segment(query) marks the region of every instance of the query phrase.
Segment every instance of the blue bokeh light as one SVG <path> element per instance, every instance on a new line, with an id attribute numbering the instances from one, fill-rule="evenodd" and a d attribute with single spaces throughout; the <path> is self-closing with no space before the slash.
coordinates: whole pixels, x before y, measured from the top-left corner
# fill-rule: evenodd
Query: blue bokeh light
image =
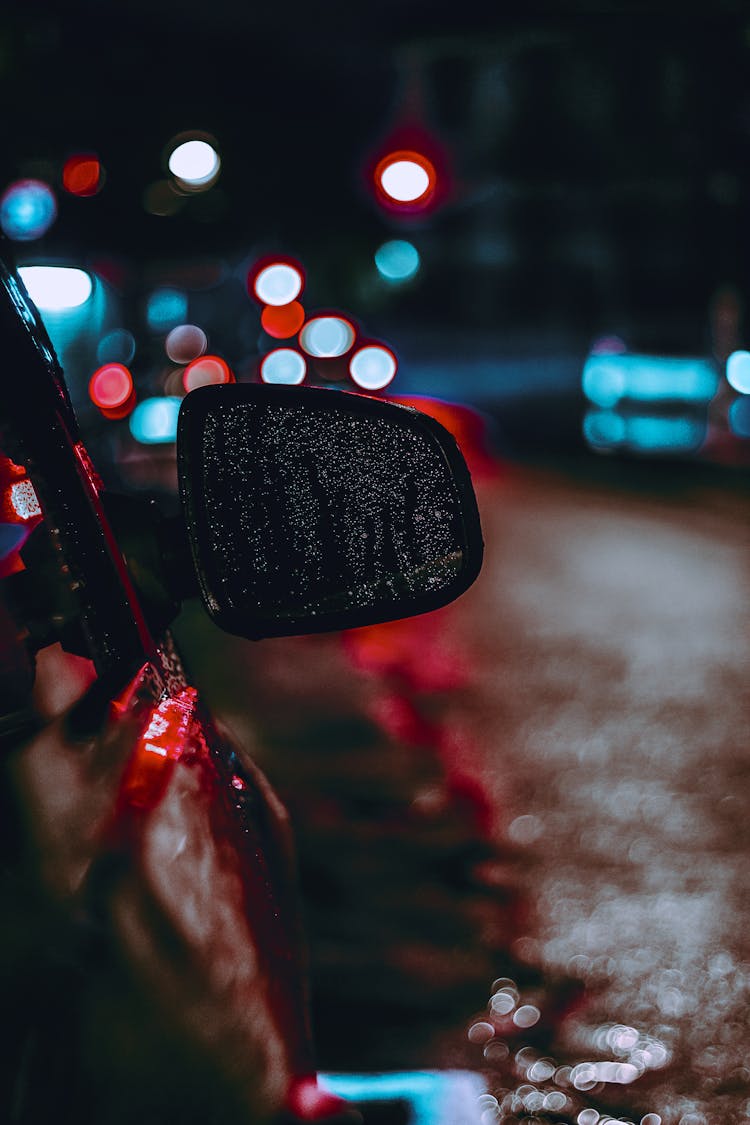
<path id="1" fill-rule="evenodd" d="M 405 240 L 391 240 L 382 244 L 375 253 L 375 263 L 379 273 L 386 281 L 393 283 L 401 283 L 414 277 L 420 268 L 420 254 L 413 244 Z"/>
<path id="2" fill-rule="evenodd" d="M 129 425 L 132 436 L 141 444 L 155 444 L 172 442 L 176 440 L 178 416 L 182 398 L 175 396 L 164 396 L 145 399 L 137 405 L 130 418 Z"/>
<path id="3" fill-rule="evenodd" d="M 43 180 L 25 179 L 11 183 L 0 198 L 0 226 L 8 238 L 15 241 L 31 241 L 39 238 L 46 233 L 56 218 L 57 208 L 55 196 L 51 188 Z"/>
<path id="4" fill-rule="evenodd" d="M 155 332 L 166 332 L 185 321 L 188 313 L 188 302 L 186 294 L 179 290 L 171 288 L 160 288 L 155 290 L 149 295 L 146 308 L 146 317 L 149 328 Z"/>
<path id="5" fill-rule="evenodd" d="M 707 418 L 694 415 L 657 414 L 624 414 L 608 409 L 595 409 L 587 412 L 583 421 L 583 435 L 589 446 L 600 452 L 622 451 L 642 455 L 675 455 L 696 453 L 704 442 L 707 434 Z"/>
<path id="6" fill-rule="evenodd" d="M 732 432 L 735 436 L 745 439 L 750 439 L 750 396 L 737 399 L 731 406 L 729 410 L 729 425 Z"/>

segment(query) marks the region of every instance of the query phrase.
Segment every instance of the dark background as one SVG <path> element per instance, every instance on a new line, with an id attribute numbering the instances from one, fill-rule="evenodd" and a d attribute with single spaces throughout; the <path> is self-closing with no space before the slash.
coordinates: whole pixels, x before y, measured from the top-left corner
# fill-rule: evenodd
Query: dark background
<path id="1" fill-rule="evenodd" d="M 135 293 L 159 272 L 215 260 L 238 275 L 261 251 L 296 253 L 306 266 L 311 304 L 345 306 L 374 335 L 387 336 L 410 356 L 426 337 L 446 336 L 446 355 L 585 346 L 600 333 L 618 333 L 631 347 L 703 354 L 712 347 L 711 301 L 727 285 L 744 297 L 748 287 L 748 149 L 750 145 L 750 21 L 742 4 L 714 4 L 704 16 L 654 4 L 526 6 L 519 16 L 502 5 L 425 3 L 241 5 L 219 0 L 208 3 L 53 4 L 10 4 L 0 16 L 0 93 L 4 107 L 1 181 L 38 174 L 58 189 L 59 217 L 45 238 L 21 248 L 30 255 L 97 263 Z M 378 206 L 366 177 L 367 162 L 393 131 L 405 123 L 420 125 L 443 152 L 446 195 L 427 217 L 393 217 Z M 224 164 L 215 189 L 187 198 L 172 216 L 149 215 L 142 200 L 149 186 L 164 177 L 164 150 L 172 136 L 194 128 L 214 135 Z M 381 287 L 373 281 L 372 250 L 388 237 L 411 237 L 424 261 L 419 278 L 407 287 Z M 104 187 L 95 198 L 77 199 L 59 189 L 61 163 L 75 151 L 96 151 L 107 173 Z M 234 336 L 241 300 L 212 313 L 227 350 L 243 350 Z"/>

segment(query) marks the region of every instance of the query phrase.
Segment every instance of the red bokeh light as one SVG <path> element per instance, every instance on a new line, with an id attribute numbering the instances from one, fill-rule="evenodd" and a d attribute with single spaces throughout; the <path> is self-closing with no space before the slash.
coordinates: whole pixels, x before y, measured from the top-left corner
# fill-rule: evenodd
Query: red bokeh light
<path id="1" fill-rule="evenodd" d="M 75 154 L 65 162 L 62 172 L 62 181 L 64 189 L 75 196 L 86 197 L 94 195 L 99 191 L 102 184 L 102 167 L 97 157 L 92 154 Z"/>
<path id="2" fill-rule="evenodd" d="M 118 363 L 108 363 L 97 369 L 91 377 L 89 384 L 89 394 L 92 401 L 102 412 L 120 411 L 128 402 L 134 392 L 134 385 L 132 376 L 129 370 L 125 365 Z"/>
<path id="3" fill-rule="evenodd" d="M 303 325 L 305 318 L 305 312 L 301 302 L 293 301 L 283 306 L 266 305 L 261 314 L 261 325 L 267 334 L 277 339 L 286 339 L 295 335 Z"/>

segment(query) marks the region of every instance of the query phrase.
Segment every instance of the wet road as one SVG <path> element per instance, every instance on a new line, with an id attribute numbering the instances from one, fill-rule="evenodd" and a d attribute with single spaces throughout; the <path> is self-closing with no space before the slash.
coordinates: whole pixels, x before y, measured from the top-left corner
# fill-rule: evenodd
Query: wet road
<path id="1" fill-rule="evenodd" d="M 227 639 L 230 673 L 215 677 L 215 633 L 190 609 L 177 626 L 195 680 L 256 755 L 287 801 L 297 827 L 322 1066 L 331 1070 L 463 1065 L 486 1074 L 485 1123 L 525 1118 L 595 1125 L 601 1116 L 655 1125 L 742 1122 L 750 1118 L 750 766 L 747 732 L 750 657 L 747 495 L 738 488 L 702 480 L 591 481 L 571 473 L 516 467 L 476 477 L 487 548 L 483 573 L 457 604 L 421 619 L 323 638 L 250 643 Z"/>

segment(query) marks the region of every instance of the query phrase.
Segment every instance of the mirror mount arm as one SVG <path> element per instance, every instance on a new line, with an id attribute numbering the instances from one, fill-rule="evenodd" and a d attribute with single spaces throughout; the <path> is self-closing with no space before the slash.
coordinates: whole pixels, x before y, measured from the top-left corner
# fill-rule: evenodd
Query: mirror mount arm
<path id="1" fill-rule="evenodd" d="M 102 498 L 105 510 L 121 550 L 150 628 L 156 637 L 172 623 L 179 613 L 183 600 L 200 595 L 198 580 L 195 573 L 187 531 L 182 515 L 165 516 L 154 501 L 117 493 L 103 493 Z"/>

